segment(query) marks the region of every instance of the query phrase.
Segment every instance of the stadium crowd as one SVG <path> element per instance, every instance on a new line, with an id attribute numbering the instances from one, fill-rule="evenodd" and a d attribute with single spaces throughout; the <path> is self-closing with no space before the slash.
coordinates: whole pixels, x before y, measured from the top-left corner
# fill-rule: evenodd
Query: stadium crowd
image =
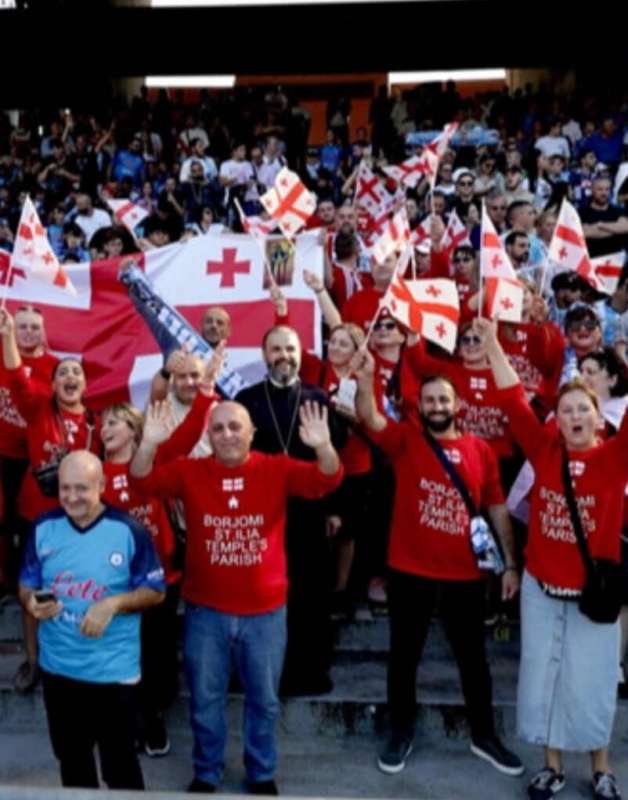
<path id="1" fill-rule="evenodd" d="M 544 749 L 544 762 L 526 790 L 531 800 L 548 800 L 565 786 L 561 751 L 590 752 L 594 798 L 620 798 L 608 751 L 628 636 L 628 538 L 624 538 L 628 422 L 622 422 L 628 396 L 628 268 L 623 268 L 612 293 L 601 293 L 575 271 L 562 272 L 549 262 L 549 247 L 564 197 L 578 209 L 590 256 L 624 253 L 628 243 L 628 102 L 555 98 L 547 87 L 461 99 L 452 83 L 431 97 L 381 92 L 372 102 L 369 127 L 349 141 L 350 102 L 330 101 L 325 143 L 310 147 L 308 112 L 279 87 L 266 94 L 246 89 L 223 95 L 204 94 L 193 110 L 163 91 L 153 103 L 146 92 L 106 117 L 68 111 L 51 118 L 23 112 L 16 126 L 0 115 L 0 248 L 11 252 L 24 198 L 30 194 L 61 264 L 110 257 L 229 230 L 242 231 L 236 200 L 247 215 L 262 215 L 260 199 L 284 165 L 296 170 L 318 201 L 307 227 L 325 229 L 325 276 L 305 275 L 325 319 L 323 358 L 303 350 L 280 288 L 269 291 L 276 322 L 260 343 L 268 377 L 228 402 L 215 388 L 232 332 L 228 310 L 211 306 L 203 317 L 201 335 L 215 350 L 209 364 L 183 350 L 170 353 L 151 384 L 151 403 L 144 413 L 126 403 L 95 410 L 85 405 L 86 377 L 79 359 L 57 358 L 47 350 L 44 316 L 31 305 L 0 314 L 2 348 L 0 429 L 2 588 L 23 602 L 26 657 L 14 681 L 22 693 L 42 679 L 51 740 L 65 786 L 98 786 L 93 747 L 99 747 L 103 778 L 110 788 L 143 788 L 136 741 L 152 757 L 170 750 L 164 715 L 177 693 L 177 607 L 185 599 L 183 652 L 194 741 L 194 776 L 189 792 L 213 793 L 222 781 L 226 735 L 225 700 L 234 668 L 246 698 L 243 742 L 247 789 L 254 794 L 275 794 L 276 729 L 280 696 L 331 691 L 332 618 L 350 618 L 357 601 L 387 608 L 391 628 L 388 674 L 389 736 L 377 760 L 389 775 L 403 770 L 412 747 L 416 712 L 416 675 L 431 619 L 437 609 L 458 663 L 474 753 L 507 775 L 522 775 L 523 763 L 498 739 L 493 718 L 491 676 L 485 650 L 485 626 L 496 614 L 521 615 L 521 660 L 517 705 L 518 735 Z M 363 217 L 353 203 L 357 168 L 366 162 L 394 196 L 400 189 L 383 169 L 421 151 L 427 134 L 454 120 L 459 133 L 440 160 L 434 192 L 425 178 L 402 196 L 412 228 L 427 227 L 414 252 L 418 277 L 453 277 L 463 310 L 454 356 L 416 336 L 380 307 L 398 259 L 370 257 Z M 525 288 L 522 322 L 491 322 L 478 315 L 480 224 L 483 203 Z M 592 608 L 588 589 L 603 568 L 621 595 L 608 617 Z M 113 221 L 107 199 L 129 199 L 148 213 L 134 234 Z M 448 251 L 443 238 L 454 210 L 469 239 Z M 491 550 L 504 564 L 490 576 L 480 562 Z"/>

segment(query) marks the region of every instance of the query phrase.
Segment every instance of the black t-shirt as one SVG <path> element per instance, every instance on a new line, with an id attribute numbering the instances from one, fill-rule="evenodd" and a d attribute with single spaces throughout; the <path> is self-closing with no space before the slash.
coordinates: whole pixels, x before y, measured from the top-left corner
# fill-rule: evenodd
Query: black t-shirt
<path id="1" fill-rule="evenodd" d="M 615 234 L 602 239 L 594 238 L 587 238 L 586 241 L 590 256 L 593 257 L 614 253 L 628 247 L 628 234 Z M 587 225 L 594 224 L 598 222 L 615 222 L 622 217 L 626 216 L 624 212 L 620 209 L 609 205 L 606 209 L 597 209 L 588 204 L 579 211 L 583 225 Z"/>

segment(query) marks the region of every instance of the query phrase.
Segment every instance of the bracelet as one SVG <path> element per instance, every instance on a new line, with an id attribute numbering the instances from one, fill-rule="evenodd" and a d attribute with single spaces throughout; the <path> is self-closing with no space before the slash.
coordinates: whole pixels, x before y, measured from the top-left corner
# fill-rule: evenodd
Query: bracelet
<path id="1" fill-rule="evenodd" d="M 163 379 L 167 381 L 170 379 L 171 373 L 164 368 L 166 367 L 164 367 L 160 369 L 160 374 Z"/>
<path id="2" fill-rule="evenodd" d="M 314 290 L 314 293 L 317 294 L 323 293 L 325 290 L 326 292 L 325 288 L 322 288 L 318 290 Z"/>

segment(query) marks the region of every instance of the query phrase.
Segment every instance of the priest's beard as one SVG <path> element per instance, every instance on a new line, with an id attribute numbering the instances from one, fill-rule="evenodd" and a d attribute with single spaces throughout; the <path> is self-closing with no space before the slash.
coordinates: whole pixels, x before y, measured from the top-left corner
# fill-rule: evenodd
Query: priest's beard
<path id="1" fill-rule="evenodd" d="M 289 359 L 280 359 L 273 363 L 268 365 L 269 376 L 273 382 L 281 386 L 287 386 L 293 383 L 298 376 L 298 365 L 295 359 L 287 358 Z"/>

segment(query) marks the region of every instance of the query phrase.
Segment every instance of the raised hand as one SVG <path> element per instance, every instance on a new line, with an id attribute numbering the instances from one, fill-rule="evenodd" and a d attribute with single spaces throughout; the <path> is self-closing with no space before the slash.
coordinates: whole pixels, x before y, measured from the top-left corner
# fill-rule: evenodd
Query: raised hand
<path id="1" fill-rule="evenodd" d="M 183 349 L 182 349 L 172 351 L 166 361 L 164 367 L 166 371 L 172 374 L 183 370 L 185 365 L 185 359 L 188 353 Z"/>
<path id="2" fill-rule="evenodd" d="M 313 291 L 316 292 L 322 291 L 325 288 L 322 280 L 319 276 L 312 272 L 304 269 L 303 274 L 304 281 L 307 287 Z"/>
<path id="3" fill-rule="evenodd" d="M 349 363 L 351 373 L 358 381 L 361 384 L 371 384 L 373 380 L 375 369 L 375 362 L 371 353 L 365 348 L 359 348 Z"/>
<path id="4" fill-rule="evenodd" d="M 310 401 L 306 401 L 299 409 L 300 426 L 299 433 L 302 442 L 314 450 L 331 445 L 331 438 L 328 423 L 328 413 L 326 407 Z"/>
<path id="5" fill-rule="evenodd" d="M 497 324 L 497 320 L 491 320 L 481 317 L 474 317 L 472 324 L 472 328 L 473 332 L 480 336 L 483 342 L 487 348 L 498 344 Z"/>
<path id="6" fill-rule="evenodd" d="M 226 356 L 226 341 L 222 340 L 215 346 L 211 357 L 207 363 L 203 377 L 198 389 L 209 397 L 214 393 L 215 384 L 222 370 Z"/>
<path id="7" fill-rule="evenodd" d="M 530 311 L 530 317 L 532 321 L 538 324 L 541 324 L 547 320 L 549 315 L 549 308 L 544 298 L 539 295 L 534 295 L 531 302 Z"/>
<path id="8" fill-rule="evenodd" d="M 282 317 L 287 315 L 288 305 L 285 296 L 282 291 L 276 283 L 272 283 L 269 289 L 269 294 L 271 301 L 275 307 L 277 315 Z"/>
<path id="9" fill-rule="evenodd" d="M 11 314 L 5 309 L 0 309 L 0 336 L 4 337 L 8 337 L 14 335 L 15 327 L 14 320 Z"/>
<path id="10" fill-rule="evenodd" d="M 172 410 L 169 401 L 159 401 L 149 405 L 145 417 L 142 441 L 144 443 L 155 445 L 160 445 L 168 439 L 176 426 L 172 414 Z"/>

